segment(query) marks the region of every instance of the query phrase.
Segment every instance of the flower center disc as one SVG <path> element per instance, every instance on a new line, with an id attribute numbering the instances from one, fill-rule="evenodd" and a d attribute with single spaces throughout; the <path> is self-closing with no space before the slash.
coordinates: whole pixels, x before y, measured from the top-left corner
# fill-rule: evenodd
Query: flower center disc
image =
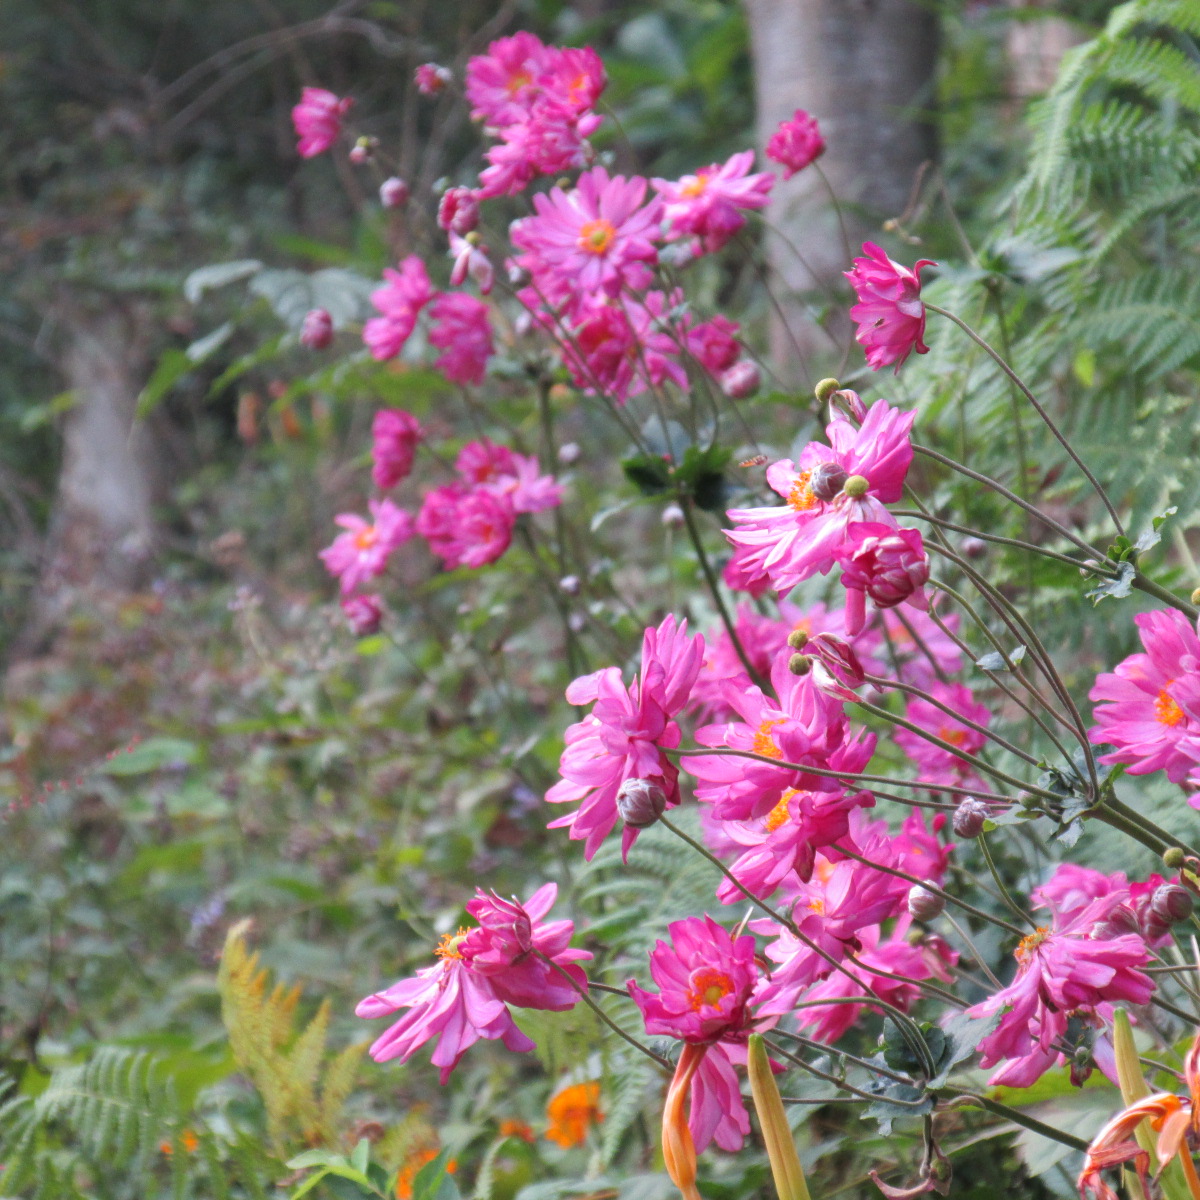
<path id="1" fill-rule="evenodd" d="M 772 732 L 775 727 L 784 723 L 784 718 L 764 720 L 754 735 L 751 748 L 753 753 L 775 759 L 782 759 L 783 753 L 773 740 Z"/>
<path id="2" fill-rule="evenodd" d="M 602 255 L 606 252 L 616 235 L 616 228 L 611 222 L 603 218 L 597 218 L 584 223 L 580 229 L 578 241 L 579 247 L 589 253 L 597 255 Z"/>
<path id="3" fill-rule="evenodd" d="M 1159 692 L 1154 702 L 1153 707 L 1155 719 L 1161 724 L 1168 727 L 1174 727 L 1182 723 L 1185 719 L 1185 714 L 1179 705 L 1171 696 L 1165 688 L 1175 681 L 1171 679 Z"/>
<path id="4" fill-rule="evenodd" d="M 715 968 L 703 967 L 692 972 L 688 996 L 692 1009 L 698 1011 L 701 1007 L 718 1005 L 723 998 L 734 990 L 734 983 L 727 974 Z"/>
<path id="5" fill-rule="evenodd" d="M 1023 938 L 1015 952 L 1015 956 L 1019 963 L 1025 963 L 1050 934 L 1050 927 L 1042 926 L 1037 928 L 1035 932 Z"/>
<path id="6" fill-rule="evenodd" d="M 787 497 L 787 503 L 794 511 L 801 512 L 809 511 L 816 506 L 819 502 L 811 487 L 811 471 L 804 471 L 799 473 Z"/>
<path id="7" fill-rule="evenodd" d="M 783 794 L 780 800 L 768 814 L 765 823 L 767 831 L 772 834 L 789 821 L 790 815 L 788 806 L 792 798 L 798 794 L 796 789 L 789 788 Z"/>

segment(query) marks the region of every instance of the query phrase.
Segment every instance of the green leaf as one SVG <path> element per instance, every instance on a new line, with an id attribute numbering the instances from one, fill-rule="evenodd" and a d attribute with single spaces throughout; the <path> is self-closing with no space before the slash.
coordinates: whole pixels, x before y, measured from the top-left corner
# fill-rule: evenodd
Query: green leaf
<path id="1" fill-rule="evenodd" d="M 155 737 L 143 741 L 127 753 L 118 753 L 101 768 L 107 774 L 115 776 L 130 776 L 148 773 L 170 767 L 196 765 L 201 759 L 201 749 L 196 743 L 182 739 L 166 737 Z"/>
<path id="2" fill-rule="evenodd" d="M 1022 662 L 1027 652 L 1027 647 L 1020 643 L 1006 658 L 998 651 L 991 652 L 974 661 L 976 666 L 986 671 L 995 672 L 1007 671 Z"/>
<path id="3" fill-rule="evenodd" d="M 192 304 L 197 303 L 206 291 L 213 290 L 250 277 L 263 269 L 263 263 L 255 258 L 208 265 L 194 270 L 186 278 L 183 285 L 183 292 L 186 300 Z"/>
<path id="4" fill-rule="evenodd" d="M 1144 531 L 1138 538 L 1134 546 L 1135 552 L 1140 553 L 1146 551 L 1159 544 L 1162 538 L 1161 531 L 1162 527 L 1170 517 L 1176 514 L 1178 510 L 1177 506 L 1171 506 L 1161 514 L 1152 518 L 1152 525 L 1151 529 Z"/>
<path id="5" fill-rule="evenodd" d="M 1118 569 L 1120 573 L 1116 579 L 1105 578 L 1100 580 L 1095 587 L 1086 593 L 1087 597 L 1093 600 L 1094 605 L 1100 603 L 1104 598 L 1123 599 L 1130 595 L 1136 574 L 1136 570 L 1132 562 L 1126 561 L 1121 561 Z"/>
<path id="6" fill-rule="evenodd" d="M 645 495 L 660 494 L 669 489 L 671 482 L 670 471 L 667 462 L 660 456 L 645 453 L 623 460 L 622 467 L 627 479 Z"/>
<path id="7" fill-rule="evenodd" d="M 461 1200 L 460 1192 L 452 1177 L 447 1173 L 446 1168 L 450 1158 L 450 1152 L 444 1149 L 438 1156 L 420 1169 L 413 1180 L 412 1200 Z"/>
<path id="8" fill-rule="evenodd" d="M 149 380 L 138 397 L 136 412 L 137 418 L 142 419 L 157 406 L 176 383 L 193 369 L 194 363 L 185 350 L 170 348 L 164 352 Z"/>

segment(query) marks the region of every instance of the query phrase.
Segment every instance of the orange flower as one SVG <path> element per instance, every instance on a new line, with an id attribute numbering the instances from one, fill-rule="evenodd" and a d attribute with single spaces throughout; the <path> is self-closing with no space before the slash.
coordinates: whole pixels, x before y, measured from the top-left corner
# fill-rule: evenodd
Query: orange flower
<path id="1" fill-rule="evenodd" d="M 551 1097 L 547 1106 L 547 1117 L 551 1123 L 544 1136 L 565 1148 L 571 1148 L 584 1142 L 590 1126 L 603 1120 L 604 1116 L 599 1107 L 599 1081 L 590 1081 L 565 1087 Z"/>
<path id="2" fill-rule="evenodd" d="M 516 1119 L 505 1119 L 500 1123 L 499 1134 L 500 1139 L 511 1138 L 517 1138 L 531 1144 L 535 1141 L 535 1136 L 531 1127 L 524 1122 Z"/>
<path id="3" fill-rule="evenodd" d="M 179 1135 L 178 1142 L 187 1154 L 195 1153 L 199 1145 L 199 1138 L 191 1128 L 184 1128 Z M 174 1143 L 169 1140 L 165 1140 L 159 1144 L 159 1151 L 168 1157 L 174 1153 Z"/>
<path id="4" fill-rule="evenodd" d="M 426 1144 L 413 1149 L 407 1156 L 397 1175 L 395 1194 L 398 1200 L 411 1200 L 415 1178 L 420 1169 L 437 1157 L 440 1152 L 439 1146 Z M 446 1174 L 454 1174 L 457 1169 L 457 1160 L 451 1159 L 446 1162 Z"/>

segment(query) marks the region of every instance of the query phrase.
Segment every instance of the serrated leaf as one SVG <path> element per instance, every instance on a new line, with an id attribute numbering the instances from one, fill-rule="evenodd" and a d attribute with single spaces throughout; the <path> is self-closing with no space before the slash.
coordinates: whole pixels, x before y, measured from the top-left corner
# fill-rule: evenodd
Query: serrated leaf
<path id="1" fill-rule="evenodd" d="M 1093 600 L 1093 604 L 1098 604 L 1105 598 L 1121 599 L 1130 596 L 1136 572 L 1134 565 L 1128 561 L 1122 561 L 1118 568 L 1118 577 L 1114 579 L 1108 578 L 1101 579 L 1094 587 L 1086 593 L 1087 597 Z"/>

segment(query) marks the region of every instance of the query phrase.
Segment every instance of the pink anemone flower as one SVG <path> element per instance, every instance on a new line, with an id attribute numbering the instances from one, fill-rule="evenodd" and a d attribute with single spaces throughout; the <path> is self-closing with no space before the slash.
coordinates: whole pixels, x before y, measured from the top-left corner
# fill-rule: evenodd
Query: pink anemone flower
<path id="1" fill-rule="evenodd" d="M 461 566 L 476 569 L 494 562 L 506 552 L 511 542 L 515 516 L 512 505 L 486 488 L 470 488 L 454 483 L 433 489 L 425 495 L 415 525 L 416 531 L 428 541 L 431 550 L 442 559 L 446 568 L 452 570 Z"/>
<path id="2" fill-rule="evenodd" d="M 753 150 L 734 154 L 725 164 L 713 164 L 675 182 L 659 178 L 651 181 L 663 200 L 662 216 L 669 226 L 672 237 L 689 236 L 696 238 L 704 251 L 710 253 L 717 251 L 746 223 L 743 211 L 763 208 L 767 204 L 775 179 L 770 173 L 749 174 L 754 158 Z"/>
<path id="3" fill-rule="evenodd" d="M 301 101 L 292 108 L 292 120 L 298 139 L 297 151 L 302 157 L 309 158 L 321 154 L 332 147 L 340 134 L 341 120 L 353 105 L 353 98 L 340 98 L 328 90 L 306 86 L 302 91 Z"/>
<path id="4" fill-rule="evenodd" d="M 826 144 L 815 118 L 803 109 L 797 109 L 792 118 L 781 123 L 768 142 L 766 149 L 766 156 L 784 167 L 783 179 L 788 179 L 809 165 L 824 153 Z"/>
<path id="5" fill-rule="evenodd" d="M 401 263 L 399 272 L 388 268 L 383 271 L 385 284 L 371 293 L 372 304 L 382 315 L 367 321 L 363 328 L 363 340 L 374 358 L 381 361 L 397 356 L 413 331 L 420 310 L 432 300 L 434 293 L 423 262 L 417 255 L 410 255 Z"/>
<path id="6" fill-rule="evenodd" d="M 433 322 L 428 341 L 443 351 L 436 361 L 436 365 L 450 381 L 463 385 L 477 385 L 483 382 L 488 361 L 495 354 L 488 305 L 466 293 L 443 293 L 434 300 L 430 310 Z"/>
<path id="7" fill-rule="evenodd" d="M 562 778 L 545 795 L 549 803 L 581 802 L 577 810 L 550 823 L 550 828 L 567 827 L 572 840 L 585 840 L 585 858 L 590 860 L 618 821 L 617 796 L 622 784 L 629 779 L 644 779 L 662 788 L 668 807 L 679 804 L 678 769 L 662 749 L 678 747 L 682 735 L 674 718 L 685 707 L 703 658 L 704 642 L 702 635 L 688 636 L 686 621 L 678 624 L 671 614 L 658 627 L 645 630 L 640 674 L 631 685 L 624 685 L 619 668 L 609 667 L 575 680 L 565 692 L 570 704 L 593 704 L 592 713 L 567 729 L 559 768 Z M 622 835 L 622 853 L 626 857 L 639 831 L 626 825 Z"/>
<path id="8" fill-rule="evenodd" d="M 380 489 L 393 488 L 411 473 L 416 448 L 423 439 L 424 432 L 419 422 L 411 413 L 397 409 L 381 409 L 376 413 L 372 423 L 373 445 L 372 449 L 373 463 L 372 478 Z"/>
<path id="9" fill-rule="evenodd" d="M 874 371 L 895 363 L 896 372 L 914 349 L 918 354 L 929 352 L 923 342 L 926 320 L 926 309 L 920 298 L 920 273 L 925 267 L 938 265 L 931 260 L 919 260 L 911 270 L 890 259 L 878 245 L 863 243 L 864 258 L 855 258 L 853 270 L 844 273 L 857 293 L 858 303 L 849 310 L 850 317 L 857 324 L 856 339 L 864 348 L 868 364 Z"/>
<path id="10" fill-rule="evenodd" d="M 388 558 L 395 549 L 413 536 L 414 528 L 412 516 L 389 500 L 369 501 L 369 507 L 374 520 L 370 521 L 355 514 L 340 514 L 334 521 L 345 530 L 319 555 L 330 573 L 339 577 L 342 595 L 347 595 L 384 571 Z"/>

